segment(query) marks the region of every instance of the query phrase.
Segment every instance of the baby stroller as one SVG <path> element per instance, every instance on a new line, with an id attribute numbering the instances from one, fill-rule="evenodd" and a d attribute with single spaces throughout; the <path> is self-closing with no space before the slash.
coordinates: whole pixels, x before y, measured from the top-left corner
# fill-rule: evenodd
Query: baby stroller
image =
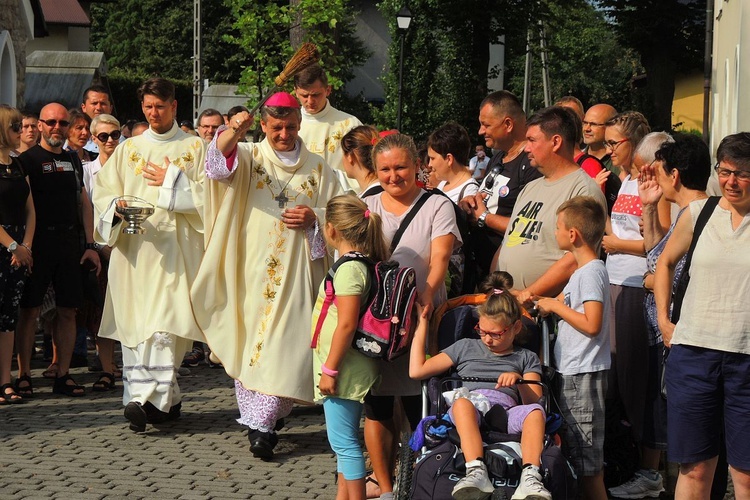
<path id="1" fill-rule="evenodd" d="M 449 376 L 442 379 L 434 378 L 424 383 L 422 393 L 423 399 L 422 424 L 410 441 L 414 445 L 420 445 L 420 449 L 414 453 L 408 446 L 402 445 L 395 492 L 398 499 L 452 499 L 451 493 L 455 485 L 465 474 L 465 464 L 457 434 L 450 424 L 441 418 L 445 413 L 442 392 L 464 382 L 496 382 L 496 379 L 462 378 L 454 376 Z M 550 371 L 549 364 L 549 324 L 542 318 L 534 320 L 529 317 L 524 322 L 532 344 L 540 345 L 538 352 L 543 364 L 543 382 L 523 381 L 518 383 L 542 385 L 543 396 L 540 402 L 548 416 L 545 441 L 540 471 L 546 487 L 555 499 L 576 498 L 576 479 L 574 471 L 563 455 L 556 431 L 560 424 L 560 417 L 550 413 L 551 397 L 548 385 L 544 381 L 548 380 Z M 521 458 L 520 435 L 506 434 L 504 429 L 483 423 L 482 433 L 485 444 L 484 460 L 494 487 L 493 499 L 510 498 L 519 484 L 523 462 Z M 475 337 L 474 327 L 478 321 L 475 304 L 462 304 L 448 310 L 431 329 L 431 334 L 437 338 L 437 350 L 443 349 L 460 338 Z"/>

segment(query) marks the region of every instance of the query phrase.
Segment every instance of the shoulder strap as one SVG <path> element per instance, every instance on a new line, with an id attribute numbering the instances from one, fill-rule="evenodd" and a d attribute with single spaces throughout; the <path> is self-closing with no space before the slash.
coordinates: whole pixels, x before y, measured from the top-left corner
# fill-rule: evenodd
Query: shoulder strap
<path id="1" fill-rule="evenodd" d="M 459 196 L 459 201 L 463 199 L 465 191 L 469 186 L 473 185 L 477 186 L 478 189 L 479 185 L 476 181 L 477 180 L 472 179 L 471 182 L 466 183 L 462 189 L 461 190 Z"/>
<path id="2" fill-rule="evenodd" d="M 370 187 L 364 191 L 361 195 L 361 198 L 364 198 L 378 194 L 384 191 L 383 187 L 379 184 Z"/>
<path id="3" fill-rule="evenodd" d="M 345 263 L 354 260 L 362 261 L 368 263 L 373 262 L 368 257 L 358 252 L 350 252 L 340 257 L 332 266 L 326 275 L 324 281 L 325 298 L 321 307 L 321 311 L 317 321 L 310 347 L 314 349 L 317 345 L 323 323 L 330 307 L 334 302 L 336 297 L 333 282 L 334 276 L 338 268 Z"/>
<path id="4" fill-rule="evenodd" d="M 390 248 L 390 252 L 393 253 L 398 245 L 405 231 L 418 212 L 427 200 L 436 190 L 431 190 L 423 194 L 408 213 L 402 221 L 391 242 Z"/>
<path id="5" fill-rule="evenodd" d="M 586 159 L 590 158 L 594 158 L 593 156 L 588 154 L 589 153 L 582 153 L 576 161 L 576 163 L 581 167 L 586 160 Z"/>
<path id="6" fill-rule="evenodd" d="M 715 209 L 721 197 L 717 196 L 713 196 L 708 198 L 697 219 L 695 228 L 694 228 L 692 241 L 687 254 L 684 268 L 684 272 L 688 272 L 694 251 L 700 236 L 704 228 Z"/>

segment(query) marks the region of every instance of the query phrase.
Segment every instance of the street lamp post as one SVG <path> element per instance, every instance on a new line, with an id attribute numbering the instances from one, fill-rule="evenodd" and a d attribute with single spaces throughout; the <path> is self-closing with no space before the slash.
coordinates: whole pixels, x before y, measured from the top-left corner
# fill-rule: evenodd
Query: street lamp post
<path id="1" fill-rule="evenodd" d="M 401 9 L 397 15 L 397 22 L 400 39 L 399 75 L 398 94 L 398 102 L 396 128 L 401 132 L 402 116 L 402 101 L 403 79 L 403 67 L 404 45 L 405 37 L 410 25 L 412 17 L 411 13 L 405 5 Z"/>

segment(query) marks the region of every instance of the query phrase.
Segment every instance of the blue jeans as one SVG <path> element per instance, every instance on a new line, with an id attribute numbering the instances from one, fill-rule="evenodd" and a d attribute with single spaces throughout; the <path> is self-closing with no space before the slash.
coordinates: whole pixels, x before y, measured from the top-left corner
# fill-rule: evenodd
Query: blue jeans
<path id="1" fill-rule="evenodd" d="M 323 403 L 328 439 L 331 446 L 337 457 L 337 471 L 343 475 L 346 480 L 355 480 L 364 478 L 366 474 L 365 462 L 359 438 L 359 429 L 363 405 L 357 401 L 328 397 Z"/>

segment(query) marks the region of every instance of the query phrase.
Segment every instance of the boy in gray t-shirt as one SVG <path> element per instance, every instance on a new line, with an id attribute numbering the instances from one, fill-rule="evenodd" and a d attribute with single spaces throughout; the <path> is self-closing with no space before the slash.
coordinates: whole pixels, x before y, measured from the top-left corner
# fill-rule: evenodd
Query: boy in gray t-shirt
<path id="1" fill-rule="evenodd" d="M 584 196 L 577 196 L 560 205 L 557 211 L 555 236 L 559 249 L 573 253 L 578 266 L 560 296 L 556 298 L 539 298 L 536 307 L 543 315 L 557 314 L 560 318 L 558 338 L 554 350 L 555 367 L 561 377 L 562 383 L 559 405 L 563 418 L 568 424 L 564 431 L 564 438 L 568 445 L 575 468 L 582 477 L 583 496 L 589 498 L 607 498 L 603 477 L 604 399 L 607 382 L 606 375 L 610 365 L 610 347 L 607 322 L 609 305 L 609 279 L 603 262 L 597 258 L 606 222 L 606 212 L 595 198 Z"/>

